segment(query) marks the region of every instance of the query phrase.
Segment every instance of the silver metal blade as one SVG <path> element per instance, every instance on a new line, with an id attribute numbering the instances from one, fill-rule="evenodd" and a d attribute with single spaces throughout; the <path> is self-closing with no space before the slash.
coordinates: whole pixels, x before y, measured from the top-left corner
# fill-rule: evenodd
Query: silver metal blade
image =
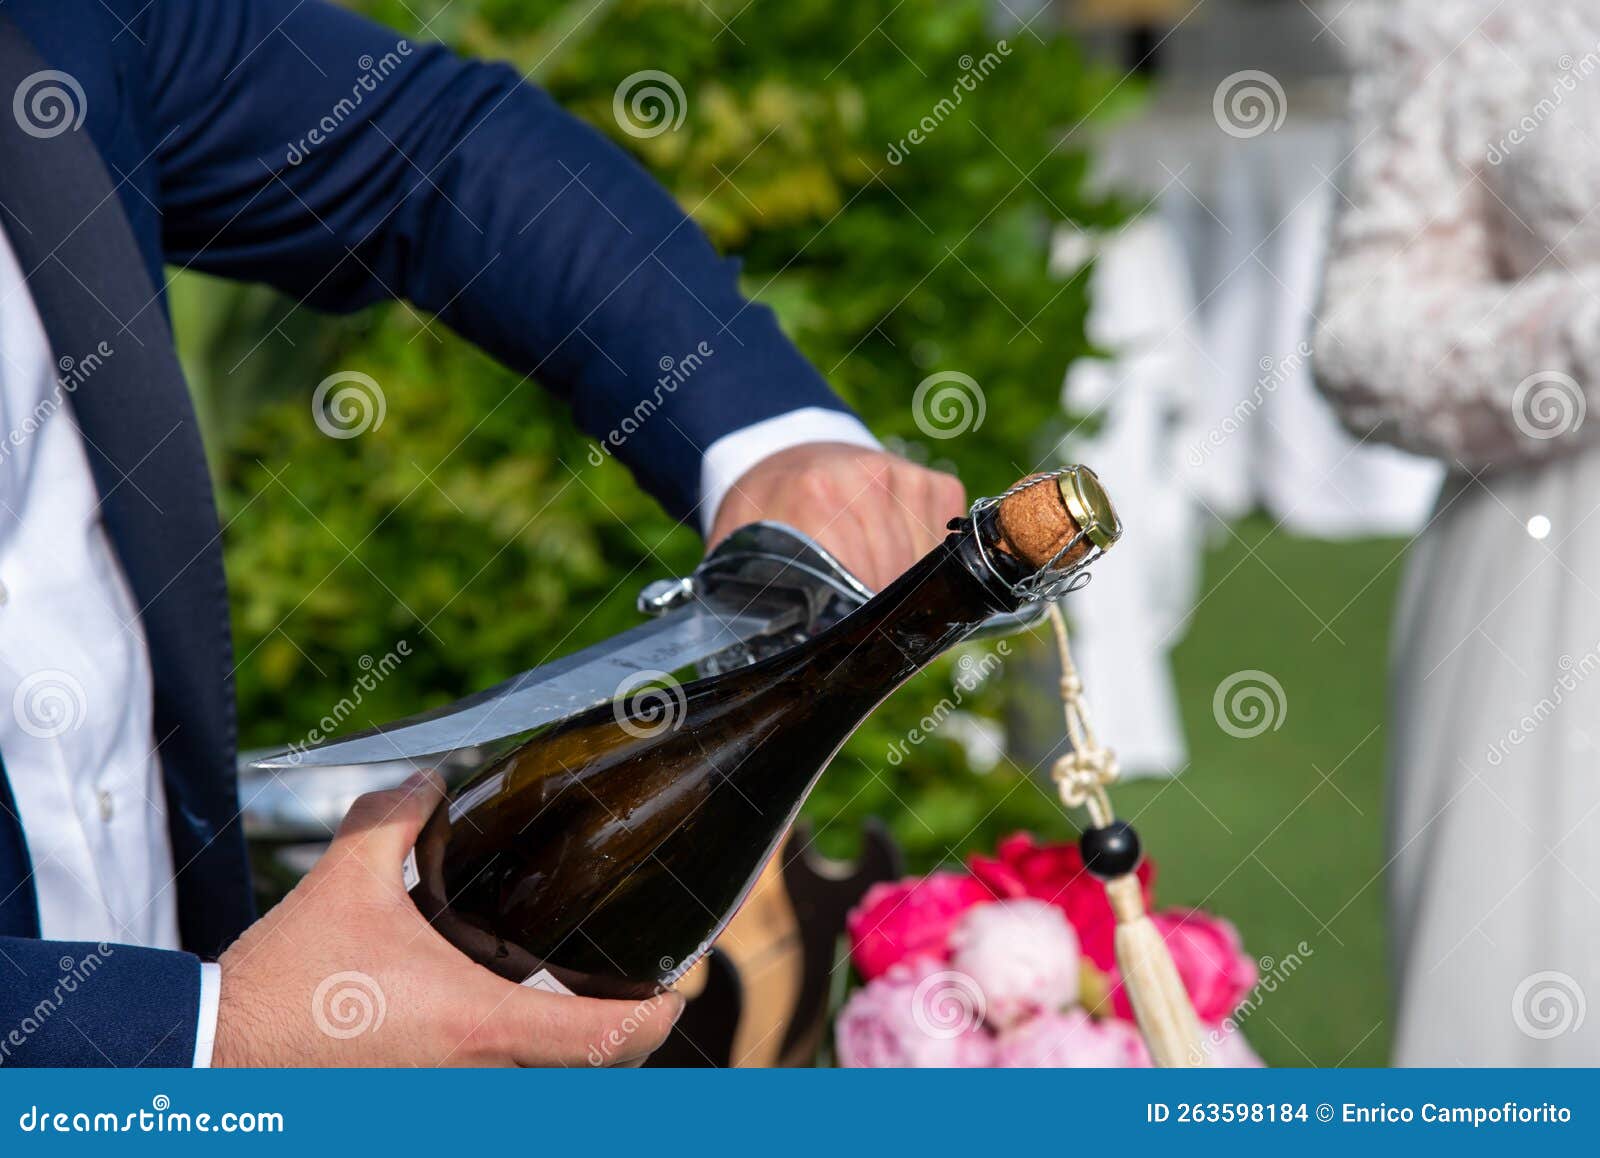
<path id="1" fill-rule="evenodd" d="M 670 672 L 733 646 L 785 629 L 803 618 L 795 607 L 755 607 L 736 612 L 696 602 L 439 710 L 396 721 L 362 733 L 302 749 L 290 748 L 255 759 L 251 766 L 263 769 L 349 765 L 430 757 L 519 735 L 615 699 L 623 682 L 643 672 Z"/>

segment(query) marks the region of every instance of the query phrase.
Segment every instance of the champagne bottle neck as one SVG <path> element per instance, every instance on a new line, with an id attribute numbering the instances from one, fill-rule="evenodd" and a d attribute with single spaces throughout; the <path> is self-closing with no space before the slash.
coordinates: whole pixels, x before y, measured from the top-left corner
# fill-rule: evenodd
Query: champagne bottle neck
<path id="1" fill-rule="evenodd" d="M 977 536 L 996 534 L 982 516 L 966 522 L 919 562 L 826 635 L 822 654 L 816 657 L 830 678 L 837 676 L 852 685 L 878 687 L 885 693 L 971 634 L 992 614 L 1016 610 L 1020 602 L 1010 585 L 1026 575 L 1026 569 L 1008 556 L 980 548 Z M 1014 577 L 1004 573 L 1009 568 L 1019 572 Z"/>

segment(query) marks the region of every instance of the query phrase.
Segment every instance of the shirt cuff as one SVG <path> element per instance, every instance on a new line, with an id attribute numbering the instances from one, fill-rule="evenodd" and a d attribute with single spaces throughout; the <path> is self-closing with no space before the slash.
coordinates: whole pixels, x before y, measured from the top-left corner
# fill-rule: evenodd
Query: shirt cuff
<path id="1" fill-rule="evenodd" d="M 220 965 L 213 963 L 200 963 L 201 972 L 196 1040 L 192 1064 L 193 1068 L 209 1068 L 212 1060 L 220 1001 L 221 977 Z"/>
<path id="2" fill-rule="evenodd" d="M 718 438 L 704 453 L 701 469 L 699 519 L 703 537 L 708 537 L 724 498 L 733 485 L 754 465 L 775 454 L 798 445 L 822 442 L 844 443 L 870 449 L 881 449 L 881 444 L 855 416 L 841 411 L 819 407 L 809 407 L 792 411 L 748 426 Z"/>

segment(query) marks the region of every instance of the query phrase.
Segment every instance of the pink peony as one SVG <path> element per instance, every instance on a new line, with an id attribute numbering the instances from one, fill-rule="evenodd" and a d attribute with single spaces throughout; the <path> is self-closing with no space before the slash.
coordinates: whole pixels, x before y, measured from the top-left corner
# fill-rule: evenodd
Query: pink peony
<path id="1" fill-rule="evenodd" d="M 1199 1058 L 1208 1068 L 1264 1068 L 1265 1064 L 1254 1052 L 1240 1031 L 1235 1029 L 1230 1032 L 1218 1027 L 1203 1027 Z M 1103 1024 L 1124 1027 L 1126 1043 L 1132 1060 L 1126 1064 L 1136 1068 L 1149 1068 L 1153 1066 L 1146 1044 L 1134 1022 L 1109 1020 Z"/>
<path id="2" fill-rule="evenodd" d="M 1054 1013 L 1078 998 L 1080 966 L 1078 937 L 1060 910 L 1039 899 L 1023 898 L 976 906 L 964 914 L 950 936 L 952 968 L 973 978 L 985 998 L 987 1021 L 1002 1030 L 1036 1013 Z"/>
<path id="3" fill-rule="evenodd" d="M 853 960 L 862 977 L 869 981 L 886 973 L 895 964 L 921 954 L 943 960 L 948 956 L 948 936 L 959 918 L 972 906 L 995 899 L 987 887 L 965 874 L 942 872 L 892 883 L 880 883 L 869 888 L 859 905 L 849 913 L 846 924 Z"/>
<path id="4" fill-rule="evenodd" d="M 1077 843 L 1039 845 L 1030 833 L 1017 833 L 1000 841 L 995 859 L 972 855 L 968 862 L 972 874 L 1000 898 L 1035 897 L 1061 908 L 1078 935 L 1084 953 L 1101 971 L 1109 971 L 1115 965 L 1114 942 L 1115 921 L 1101 883 L 1086 871 Z M 1136 870 L 1148 903 L 1153 869 L 1147 860 Z"/>
<path id="5" fill-rule="evenodd" d="M 1259 977 L 1254 959 L 1244 953 L 1238 930 L 1229 922 L 1197 910 L 1172 910 L 1152 915 L 1152 920 L 1161 933 L 1201 1022 L 1216 1025 L 1232 1014 Z M 1119 1017 L 1132 1019 L 1132 1008 L 1120 978 L 1113 977 L 1113 1010 Z"/>
<path id="6" fill-rule="evenodd" d="M 982 1025 L 982 995 L 975 982 L 935 958 L 921 957 L 897 964 L 853 994 L 837 1018 L 835 1029 L 836 1055 L 841 1066 L 857 1068 L 986 1068 L 993 1064 L 994 1040 Z"/>
<path id="7" fill-rule="evenodd" d="M 1032 1019 L 1002 1035 L 998 1041 L 994 1065 L 1005 1068 L 1147 1068 L 1150 1063 L 1136 1029 L 1127 1022 L 1112 1020 L 1096 1021 L 1077 1008 L 1065 1012 L 1045 1014 Z"/>
<path id="8" fill-rule="evenodd" d="M 1226 1029 L 1219 1027 L 1206 1027 L 1204 1033 L 1203 1046 L 1209 1054 L 1209 1064 L 1216 1068 L 1264 1068 L 1265 1064 L 1252 1048 L 1239 1028 Z"/>

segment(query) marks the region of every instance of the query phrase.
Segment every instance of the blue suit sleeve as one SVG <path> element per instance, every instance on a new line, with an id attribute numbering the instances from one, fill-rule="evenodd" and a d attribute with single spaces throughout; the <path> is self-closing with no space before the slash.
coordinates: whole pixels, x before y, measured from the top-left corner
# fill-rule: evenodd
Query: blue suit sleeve
<path id="1" fill-rule="evenodd" d="M 619 457 L 671 512 L 683 518 L 698 500 L 700 456 L 718 437 L 802 407 L 847 409 L 781 332 L 772 313 L 739 294 L 736 263 L 720 258 L 666 192 L 625 154 L 504 65 L 464 60 L 438 45 L 410 45 L 390 30 L 316 0 L 118 0 L 143 41 L 146 136 L 157 145 L 165 241 L 171 261 L 225 276 L 265 281 L 321 309 L 351 310 L 388 296 L 408 300 L 569 401 L 579 425 Z M 667 372 L 667 365 L 692 367 L 692 389 Z"/>
<path id="2" fill-rule="evenodd" d="M 187 1067 L 192 1064 L 196 1040 L 200 985 L 200 959 L 186 953 L 120 945 L 51 941 L 0 936 L 0 1060 L 0 1066 L 105 1067 Z"/>

